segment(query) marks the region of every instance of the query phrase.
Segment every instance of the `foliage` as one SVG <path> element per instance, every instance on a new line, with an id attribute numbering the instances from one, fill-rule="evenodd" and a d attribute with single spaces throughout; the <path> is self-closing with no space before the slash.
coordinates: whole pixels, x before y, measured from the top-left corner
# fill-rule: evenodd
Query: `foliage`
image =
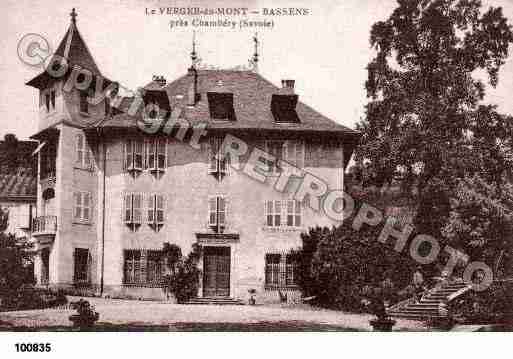
<path id="1" fill-rule="evenodd" d="M 183 303 L 196 296 L 198 291 L 201 272 L 198 266 L 198 262 L 201 256 L 201 247 L 195 243 L 192 250 L 187 257 L 183 258 L 180 247 L 174 244 L 164 243 L 164 254 L 165 262 L 169 272 L 170 273 L 163 278 L 168 292 L 173 294 L 179 303 Z"/>
<path id="2" fill-rule="evenodd" d="M 319 228 L 311 229 L 308 234 L 302 234 L 303 249 L 298 251 L 300 266 L 300 275 L 299 284 L 304 296 L 315 296 L 317 305 L 343 310 L 356 311 L 373 310 L 366 305 L 382 299 L 391 302 L 395 302 L 401 299 L 399 293 L 410 281 L 415 265 L 413 261 L 406 255 L 395 252 L 389 244 L 383 244 L 377 241 L 379 232 L 374 227 L 365 227 L 356 232 L 350 225 L 344 225 L 338 228 Z"/>
<path id="3" fill-rule="evenodd" d="M 72 307 L 77 310 L 77 314 L 69 317 L 69 319 L 73 322 L 73 326 L 83 329 L 87 329 L 93 327 L 95 322 L 99 320 L 99 313 L 95 311 L 95 308 L 87 301 L 81 298 L 80 300 L 72 303 Z"/>
<path id="4" fill-rule="evenodd" d="M 0 209 L 0 299 L 5 303 L 11 302 L 17 298 L 24 287 L 31 285 L 35 283 L 32 266 L 32 255 L 30 252 L 33 246 L 25 239 L 18 239 L 13 235 L 4 233 L 7 226 L 8 216 L 4 210 Z"/>
<path id="5" fill-rule="evenodd" d="M 505 261 L 503 257 L 511 254 L 505 248 L 512 248 L 513 244 L 512 238 L 513 232 L 513 188 L 509 186 L 500 187 L 487 182 L 478 176 L 461 180 L 451 201 L 451 209 L 449 218 L 443 229 L 443 235 L 454 248 L 460 248 L 473 259 L 482 261 L 491 264 L 500 259 L 496 264 L 496 270 L 502 269 L 502 271 L 509 269 L 504 266 Z M 498 267 L 502 264 L 502 268 Z"/>
<path id="6" fill-rule="evenodd" d="M 494 106 L 483 104 L 486 85 L 481 79 L 487 78 L 489 85 L 496 86 L 500 69 L 508 55 L 508 46 L 513 40 L 513 33 L 500 7 L 482 11 L 480 0 L 401 0 L 388 19 L 375 23 L 371 29 L 370 43 L 377 53 L 368 66 L 366 118 L 359 123 L 358 128 L 363 134 L 361 143 L 356 152 L 356 162 L 360 168 L 354 172 L 364 178 L 362 182 L 382 186 L 400 178 L 408 194 L 414 185 L 418 194 L 418 206 L 414 223 L 417 231 L 439 237 L 451 212 L 451 198 L 462 179 L 478 175 L 490 185 L 502 186 L 505 178 L 512 179 L 513 153 L 513 122 L 511 117 L 499 114 Z"/>
<path id="7" fill-rule="evenodd" d="M 37 163 L 32 153 L 35 148 L 35 142 L 19 141 L 15 134 L 6 134 L 3 141 L 0 141 L 0 173 L 14 174 L 17 170 L 21 169 L 30 170 L 34 175 L 37 171 Z"/>
<path id="8" fill-rule="evenodd" d="M 494 282 L 488 289 L 482 292 L 470 292 L 462 298 L 451 303 L 451 312 L 456 320 L 462 322 L 471 324 L 498 323 L 512 323 L 513 319 L 513 309 L 511 305 L 513 302 L 513 282 Z"/>

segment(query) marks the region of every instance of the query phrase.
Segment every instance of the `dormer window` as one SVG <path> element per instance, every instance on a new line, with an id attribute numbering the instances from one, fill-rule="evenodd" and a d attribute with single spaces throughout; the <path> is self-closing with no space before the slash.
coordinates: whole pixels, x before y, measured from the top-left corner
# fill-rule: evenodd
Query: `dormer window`
<path id="1" fill-rule="evenodd" d="M 236 119 L 233 104 L 233 93 L 223 92 L 208 92 L 207 95 L 209 106 L 210 117 L 215 120 L 233 121 Z"/>
<path id="2" fill-rule="evenodd" d="M 276 123 L 299 123 L 300 121 L 296 111 L 296 107 L 298 100 L 298 96 L 293 94 L 273 94 L 271 102 L 271 111 Z"/>

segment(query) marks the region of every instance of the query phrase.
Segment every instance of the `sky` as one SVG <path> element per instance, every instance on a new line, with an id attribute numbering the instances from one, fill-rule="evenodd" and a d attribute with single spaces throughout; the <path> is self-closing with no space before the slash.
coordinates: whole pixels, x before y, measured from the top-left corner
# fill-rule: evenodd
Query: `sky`
<path id="1" fill-rule="evenodd" d="M 46 38 L 54 50 L 69 27 L 71 7 L 75 7 L 78 14 L 77 26 L 103 75 L 119 82 L 127 88 L 135 89 L 148 83 L 154 75 L 162 75 L 170 81 L 184 74 L 189 66 L 193 29 L 197 31 L 197 49 L 203 64 L 226 68 L 247 64 L 253 52 L 252 37 L 257 30 L 260 43 L 259 73 L 277 85 L 285 78 L 296 80 L 296 91 L 302 101 L 337 122 L 352 128 L 364 115 L 364 106 L 367 101 L 364 85 L 367 76 L 366 67 L 374 53 L 369 44 L 369 33 L 373 23 L 387 18 L 396 6 L 395 0 L 290 1 L 286 0 L 260 1 L 217 0 L 211 1 L 133 0 L 57 0 L 1 0 L 0 12 L 0 139 L 7 133 L 13 133 L 23 140 L 37 132 L 37 90 L 24 84 L 40 72 L 40 68 L 31 67 L 21 62 L 17 54 L 18 43 L 25 34 L 36 33 Z M 186 16 L 146 15 L 146 10 L 165 6 L 246 7 L 252 10 L 274 7 L 308 8 L 310 14 L 306 16 L 273 16 L 274 28 L 221 29 L 184 27 L 170 28 L 169 22 L 179 18 L 192 20 Z M 513 114 L 513 54 L 500 71 L 499 86 L 488 89 L 485 102 L 499 105 L 500 112 Z M 502 6 L 504 14 L 513 22 L 513 0 L 485 0 L 483 6 Z M 251 15 L 256 21 L 270 16 Z"/>

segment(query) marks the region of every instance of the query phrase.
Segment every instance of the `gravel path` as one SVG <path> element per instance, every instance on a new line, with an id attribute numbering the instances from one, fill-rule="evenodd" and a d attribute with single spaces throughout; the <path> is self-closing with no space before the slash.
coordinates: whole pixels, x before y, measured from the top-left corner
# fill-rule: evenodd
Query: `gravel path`
<path id="1" fill-rule="evenodd" d="M 373 316 L 365 314 L 353 314 L 304 306 L 300 307 L 231 305 L 220 306 L 214 305 L 180 305 L 161 302 L 118 300 L 97 298 L 87 298 L 100 314 L 100 318 L 96 330 L 117 331 L 137 330 L 206 331 L 340 331 L 349 330 L 368 331 L 372 330 L 368 322 Z M 0 330 L 61 330 L 66 331 L 71 329 L 68 317 L 75 311 L 70 309 L 47 309 L 0 313 Z M 423 323 L 399 319 L 393 330 L 408 331 L 423 331 L 427 330 Z M 79 299 L 71 297 L 71 301 Z"/>

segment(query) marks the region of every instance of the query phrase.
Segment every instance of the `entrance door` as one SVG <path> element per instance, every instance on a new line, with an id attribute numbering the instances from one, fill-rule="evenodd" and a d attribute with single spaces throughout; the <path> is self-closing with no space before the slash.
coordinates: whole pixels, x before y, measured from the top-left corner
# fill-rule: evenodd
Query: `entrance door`
<path id="1" fill-rule="evenodd" d="M 204 258 L 203 295 L 205 297 L 225 297 L 229 296 L 230 288 L 230 247 L 204 247 Z"/>

